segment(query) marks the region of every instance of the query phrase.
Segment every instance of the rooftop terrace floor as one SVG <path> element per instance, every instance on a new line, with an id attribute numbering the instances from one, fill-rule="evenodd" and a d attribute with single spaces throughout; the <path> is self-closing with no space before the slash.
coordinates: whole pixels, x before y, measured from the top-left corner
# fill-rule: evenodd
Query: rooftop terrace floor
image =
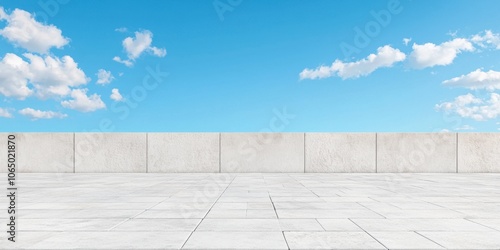
<path id="1" fill-rule="evenodd" d="M 2 234 L 0 238 L 0 249 L 500 249 L 500 174 L 18 174 L 16 243 L 7 241 L 7 199 L 5 195 L 0 199 Z M 0 187 L 6 191 L 6 182 L 2 181 Z"/>

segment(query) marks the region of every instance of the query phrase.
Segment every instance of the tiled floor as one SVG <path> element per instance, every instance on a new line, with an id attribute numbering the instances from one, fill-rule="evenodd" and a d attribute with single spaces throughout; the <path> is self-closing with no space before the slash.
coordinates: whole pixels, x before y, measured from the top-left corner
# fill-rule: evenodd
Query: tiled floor
<path id="1" fill-rule="evenodd" d="M 0 239 L 0 249 L 500 249 L 500 174 L 495 174 L 18 174 L 18 243 L 7 242 L 6 235 L 7 200 L 3 195 L 0 201 L 2 209 L 0 215 L 3 235 Z M 5 182 L 1 182 L 0 188 L 6 190 Z"/>

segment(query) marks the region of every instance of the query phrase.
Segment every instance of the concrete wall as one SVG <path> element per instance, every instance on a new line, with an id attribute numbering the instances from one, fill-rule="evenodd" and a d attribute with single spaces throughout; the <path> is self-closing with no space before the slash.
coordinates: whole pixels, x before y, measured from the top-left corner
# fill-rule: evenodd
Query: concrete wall
<path id="1" fill-rule="evenodd" d="M 221 172 L 232 173 L 230 172 L 245 173 L 271 172 L 278 173 L 304 173 L 304 133 L 221 133 Z"/>
<path id="2" fill-rule="evenodd" d="M 306 157 L 305 168 L 306 172 L 311 173 L 326 173 L 330 172 L 339 173 L 376 173 L 376 133 L 305 133 L 305 147 L 306 151 L 305 156 Z"/>
<path id="3" fill-rule="evenodd" d="M 148 155 L 147 159 L 148 167 L 148 172 L 157 173 L 215 173 L 219 172 L 220 156 L 219 151 L 220 133 L 148 133 Z"/>
<path id="4" fill-rule="evenodd" d="M 146 133 L 75 133 L 75 172 L 80 173 L 147 173 L 147 140 Z"/>
<path id="5" fill-rule="evenodd" d="M 458 135 L 458 148 L 457 152 L 458 156 L 458 172 L 469 173 L 500 173 L 500 133 L 462 133 Z"/>
<path id="6" fill-rule="evenodd" d="M 7 171 L 7 138 L 8 134 L 4 133 L 0 133 L 0 173 L 6 173 Z"/>
<path id="7" fill-rule="evenodd" d="M 452 133 L 381 133 L 377 135 L 377 172 L 386 173 L 451 173 L 456 172 L 457 168 L 456 156 L 457 152 L 456 134 Z"/>
<path id="8" fill-rule="evenodd" d="M 500 133 L 297 133 L 13 133 L 16 135 L 18 172 L 23 173 L 74 173 L 207 173 L 230 172 L 253 173 L 265 172 L 308 173 L 451 173 L 500 173 Z M 0 133 L 0 173 L 6 173 L 7 133 Z"/>

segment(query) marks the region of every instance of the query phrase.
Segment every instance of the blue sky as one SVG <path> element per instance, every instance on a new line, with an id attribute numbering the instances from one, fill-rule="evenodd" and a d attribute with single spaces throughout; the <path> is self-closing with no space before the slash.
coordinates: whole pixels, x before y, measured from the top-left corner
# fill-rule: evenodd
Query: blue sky
<path id="1" fill-rule="evenodd" d="M 103 131 L 108 132 L 131 131 L 275 131 L 381 132 L 496 131 L 500 128 L 500 25 L 497 12 L 500 7 L 499 1 L 407 1 L 387 0 L 365 1 L 278 1 L 250 0 L 116 1 L 78 1 L 72 0 L 12 1 L 2 1 L 0 13 L 0 131 Z"/>

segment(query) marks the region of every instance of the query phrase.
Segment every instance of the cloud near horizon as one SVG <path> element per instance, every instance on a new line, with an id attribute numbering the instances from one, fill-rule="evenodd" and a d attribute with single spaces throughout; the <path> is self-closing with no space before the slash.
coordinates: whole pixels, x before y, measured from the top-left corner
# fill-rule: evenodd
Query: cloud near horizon
<path id="1" fill-rule="evenodd" d="M 62 113 L 51 111 L 45 111 L 37 110 L 30 108 L 26 108 L 21 110 L 20 109 L 19 113 L 24 116 L 26 116 L 33 120 L 44 119 L 49 119 L 58 118 L 62 119 L 67 117 L 67 115 Z"/>
<path id="2" fill-rule="evenodd" d="M 406 59 L 406 55 L 398 49 L 395 49 L 388 45 L 377 48 L 377 54 L 372 54 L 361 60 L 353 62 L 344 62 L 338 59 L 333 62 L 331 66 L 321 66 L 315 69 L 304 69 L 299 75 L 301 80 L 308 79 L 319 79 L 337 76 L 343 79 L 356 78 L 369 75 L 379 68 L 392 67 L 395 63 L 404 61 Z"/>
<path id="3" fill-rule="evenodd" d="M 409 60 L 410 64 L 413 68 L 420 69 L 437 66 L 444 66 L 452 64 L 455 59 L 457 55 L 465 51 L 474 51 L 474 47 L 471 42 L 467 39 L 461 38 L 456 38 L 452 40 L 438 45 L 431 43 L 426 43 L 421 45 L 414 43 L 412 47 L 414 49 L 409 56 Z"/>
<path id="4" fill-rule="evenodd" d="M 486 71 L 487 72 L 480 70 L 482 69 L 478 69 L 466 75 L 462 75 L 458 77 L 443 81 L 443 85 L 454 87 L 462 87 L 473 90 L 481 89 L 485 89 L 489 91 L 493 91 L 499 89 L 500 89 L 500 72 L 492 70 Z"/>

